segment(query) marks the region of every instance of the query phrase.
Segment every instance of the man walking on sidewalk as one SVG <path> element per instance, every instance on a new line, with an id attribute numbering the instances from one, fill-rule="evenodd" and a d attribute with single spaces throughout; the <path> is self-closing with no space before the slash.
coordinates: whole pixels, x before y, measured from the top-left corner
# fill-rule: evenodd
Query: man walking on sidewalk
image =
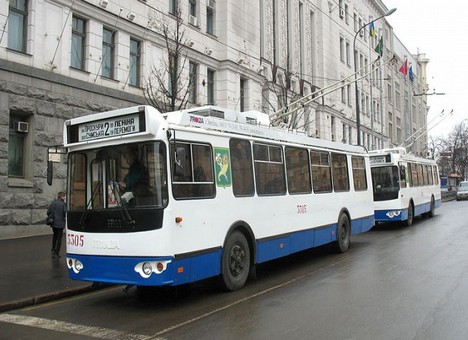
<path id="1" fill-rule="evenodd" d="M 53 217 L 53 223 L 51 226 L 53 231 L 52 246 L 51 250 L 53 258 L 59 258 L 60 256 L 61 240 L 62 242 L 63 231 L 65 227 L 65 216 L 66 206 L 65 201 L 66 193 L 61 191 L 57 195 L 57 200 L 52 201 L 47 211 L 47 216 Z"/>

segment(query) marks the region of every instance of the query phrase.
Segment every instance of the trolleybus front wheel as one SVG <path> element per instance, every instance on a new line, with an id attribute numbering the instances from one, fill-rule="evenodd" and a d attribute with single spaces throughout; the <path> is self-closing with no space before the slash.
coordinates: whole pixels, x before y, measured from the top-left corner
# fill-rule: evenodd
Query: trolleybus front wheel
<path id="1" fill-rule="evenodd" d="M 220 281 L 222 288 L 229 291 L 233 291 L 243 287 L 248 277 L 250 268 L 250 251 L 248 243 L 245 236 L 239 231 L 234 231 L 228 238 L 225 244 L 222 255 L 222 265 Z"/>
<path id="2" fill-rule="evenodd" d="M 410 202 L 408 208 L 408 216 L 406 221 L 406 225 L 409 226 L 411 226 L 413 224 L 414 216 L 414 210 L 412 202 Z"/>

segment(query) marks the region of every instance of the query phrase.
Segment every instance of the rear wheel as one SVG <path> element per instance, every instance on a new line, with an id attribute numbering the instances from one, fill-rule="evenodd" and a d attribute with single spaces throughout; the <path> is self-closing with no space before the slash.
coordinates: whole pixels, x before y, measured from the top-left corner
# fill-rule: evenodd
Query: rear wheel
<path id="1" fill-rule="evenodd" d="M 431 199 L 430 211 L 427 214 L 428 217 L 430 218 L 434 217 L 435 213 L 435 201 L 433 196 Z"/>
<path id="2" fill-rule="evenodd" d="M 406 225 L 409 226 L 411 226 L 413 224 L 414 216 L 414 210 L 413 205 L 410 201 L 408 208 L 408 216 L 406 221 Z"/>
<path id="3" fill-rule="evenodd" d="M 337 239 L 335 243 L 334 244 L 334 249 L 338 252 L 342 253 L 346 252 L 349 248 L 350 244 L 350 233 L 351 235 L 350 223 L 347 215 L 346 214 L 342 214 L 339 219 L 337 227 Z"/>
<path id="4" fill-rule="evenodd" d="M 246 237 L 240 231 L 234 231 L 228 238 L 223 249 L 222 260 L 222 265 L 220 282 L 223 289 L 230 291 L 234 291 L 243 287 L 248 277 L 250 268 L 250 251 Z"/>

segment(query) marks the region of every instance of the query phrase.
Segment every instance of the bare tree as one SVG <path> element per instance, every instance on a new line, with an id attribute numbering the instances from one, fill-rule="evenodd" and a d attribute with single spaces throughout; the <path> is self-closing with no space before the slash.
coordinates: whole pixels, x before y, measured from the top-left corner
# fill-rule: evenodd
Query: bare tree
<path id="1" fill-rule="evenodd" d="M 265 81 L 262 95 L 264 103 L 268 106 L 268 110 L 276 111 L 280 109 L 284 109 L 284 112 L 281 119 L 271 121 L 273 125 L 280 125 L 285 126 L 290 129 L 307 128 L 305 124 L 300 124 L 300 118 L 304 116 L 305 111 L 304 107 L 291 113 L 291 109 L 290 105 L 302 97 L 300 93 L 296 92 L 292 85 L 292 81 L 293 75 L 289 68 L 283 72 L 279 72 L 277 65 L 272 65 L 272 75 L 271 79 Z M 289 59 L 287 63 L 289 65 Z"/>
<path id="2" fill-rule="evenodd" d="M 468 165 L 468 126 L 467 128 L 463 122 L 456 125 L 446 138 L 440 138 L 441 152 L 439 153 L 439 157 L 437 161 L 440 167 L 443 168 L 449 169 L 450 172 L 459 174 L 465 176 Z"/>
<path id="3" fill-rule="evenodd" d="M 149 104 L 155 107 L 161 112 L 167 112 L 179 110 L 186 108 L 189 103 L 189 97 L 192 86 L 196 80 L 195 74 L 186 75 L 187 65 L 188 60 L 187 53 L 188 51 L 186 33 L 181 15 L 180 6 L 177 6 L 174 20 L 167 20 L 161 24 L 161 29 L 165 44 L 165 50 L 159 64 L 151 66 L 143 91 L 145 98 Z"/>

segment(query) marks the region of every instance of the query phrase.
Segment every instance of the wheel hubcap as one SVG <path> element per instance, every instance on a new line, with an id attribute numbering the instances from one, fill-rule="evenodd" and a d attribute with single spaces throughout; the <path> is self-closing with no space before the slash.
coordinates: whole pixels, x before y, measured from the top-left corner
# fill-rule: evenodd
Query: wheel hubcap
<path id="1" fill-rule="evenodd" d="M 238 245 L 236 245 L 231 249 L 230 254 L 230 270 L 233 275 L 236 276 L 240 275 L 244 269 L 245 265 L 245 251 Z"/>

